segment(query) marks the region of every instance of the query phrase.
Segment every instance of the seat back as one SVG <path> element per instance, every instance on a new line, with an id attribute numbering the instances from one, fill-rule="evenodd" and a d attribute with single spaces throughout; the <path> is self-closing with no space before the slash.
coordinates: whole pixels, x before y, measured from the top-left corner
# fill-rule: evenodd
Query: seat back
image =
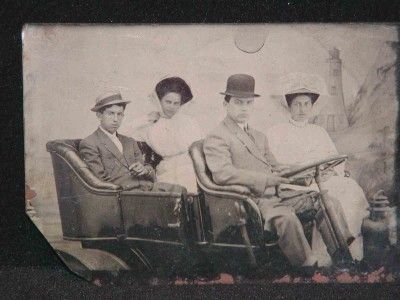
<path id="1" fill-rule="evenodd" d="M 203 149 L 203 139 L 193 143 L 189 149 L 197 179 L 200 191 L 199 199 L 204 201 L 203 213 L 205 216 L 205 232 L 212 233 L 206 238 L 210 241 L 216 243 L 242 244 L 244 242 L 239 229 L 240 218 L 237 208 L 237 202 L 244 206 L 248 215 L 247 222 L 250 239 L 256 243 L 258 242 L 263 233 L 261 216 L 258 208 L 252 200 L 245 193 L 246 189 L 242 186 L 234 185 L 228 185 L 224 186 L 214 183 L 211 173 L 207 165 Z"/>
<path id="2" fill-rule="evenodd" d="M 106 182 L 99 179 L 92 173 L 84 161 L 78 155 L 80 139 L 67 139 L 65 140 L 56 140 L 48 142 L 46 146 L 47 151 L 53 154 L 63 158 L 68 165 L 79 175 L 84 184 L 85 184 L 90 188 L 96 190 L 119 190 L 120 188 L 116 185 L 112 183 Z"/>
<path id="3" fill-rule="evenodd" d="M 193 164 L 197 179 L 201 184 L 210 189 L 214 190 L 218 190 L 220 186 L 218 186 L 213 182 L 211 173 L 207 166 L 205 156 L 203 150 L 203 140 L 200 140 L 193 143 L 190 148 L 189 151 Z"/>
<path id="4" fill-rule="evenodd" d="M 118 202 L 118 194 L 119 186 L 99 179 L 91 172 L 86 164 L 78 155 L 78 150 L 80 139 L 74 140 L 57 140 L 51 141 L 46 144 L 47 151 L 50 152 L 52 160 L 59 207 L 63 234 L 65 238 L 86 238 L 113 237 L 121 231 L 122 227 Z"/>
<path id="5" fill-rule="evenodd" d="M 207 165 L 206 160 L 203 149 L 203 140 L 198 140 L 191 145 L 189 149 L 190 156 L 191 156 L 194 168 L 196 175 L 198 181 L 202 187 L 210 190 L 222 192 L 228 192 L 242 194 L 246 193 L 246 189 L 242 186 L 234 185 L 219 185 L 214 182 L 212 178 L 212 174 Z"/>

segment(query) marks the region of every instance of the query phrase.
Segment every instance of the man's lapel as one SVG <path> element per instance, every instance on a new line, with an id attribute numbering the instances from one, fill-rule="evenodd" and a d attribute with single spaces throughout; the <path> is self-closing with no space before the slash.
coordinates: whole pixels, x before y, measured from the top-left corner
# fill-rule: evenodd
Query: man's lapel
<path id="1" fill-rule="evenodd" d="M 115 156 L 120 163 L 127 167 L 129 167 L 127 164 L 126 160 L 122 154 L 118 149 L 112 140 L 99 128 L 98 127 L 97 133 L 101 142 L 107 150 Z"/>
<path id="2" fill-rule="evenodd" d="M 227 127 L 240 141 L 249 151 L 251 154 L 261 161 L 268 165 L 270 165 L 270 164 L 265 158 L 262 154 L 260 150 L 256 145 L 254 141 L 250 138 L 248 134 L 241 129 L 231 118 L 227 117 L 226 117 L 224 121 L 224 123 Z"/>
<path id="3" fill-rule="evenodd" d="M 132 153 L 132 152 L 134 148 L 132 147 L 130 147 L 130 143 L 129 143 L 128 139 L 125 138 L 117 133 L 117 136 L 122 145 L 123 149 L 123 157 L 125 162 L 129 165 L 129 161 L 128 158 L 130 157 L 134 157 L 134 153 Z"/>

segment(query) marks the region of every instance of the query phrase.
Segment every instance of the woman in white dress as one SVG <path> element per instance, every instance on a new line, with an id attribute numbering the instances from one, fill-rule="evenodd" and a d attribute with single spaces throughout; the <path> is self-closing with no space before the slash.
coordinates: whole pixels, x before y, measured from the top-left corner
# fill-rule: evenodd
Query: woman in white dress
<path id="1" fill-rule="evenodd" d="M 319 159 L 325 158 L 332 155 L 338 154 L 336 147 L 325 129 L 317 125 L 308 123 L 311 116 L 312 107 L 319 97 L 319 93 L 306 88 L 299 88 L 288 92 L 285 96 L 288 110 L 290 111 L 291 117 L 287 122 L 280 124 L 274 126 L 268 130 L 267 136 L 270 149 L 278 162 L 283 164 L 294 165 L 313 161 Z M 363 218 L 368 215 L 368 204 L 363 191 L 359 185 L 354 180 L 349 177 L 345 177 L 344 164 L 336 166 L 325 179 L 324 186 L 328 191 L 329 195 L 338 199 L 343 208 L 346 220 L 348 223 L 351 234 L 356 238 L 350 246 L 350 251 L 354 259 L 359 260 L 363 259 L 363 244 L 361 232 L 361 227 Z M 316 257 L 317 257 L 319 266 L 327 266 L 332 263 L 322 239 L 317 230 L 314 230 L 312 247 Z"/>
<path id="2" fill-rule="evenodd" d="M 151 147 L 153 151 L 162 157 L 162 159 L 156 168 L 156 175 L 157 181 L 178 184 L 184 186 L 189 192 L 196 193 L 197 189 L 196 177 L 191 159 L 188 152 L 189 146 L 195 141 L 200 140 L 203 136 L 200 127 L 196 121 L 191 117 L 181 112 L 181 106 L 190 101 L 193 97 L 190 88 L 184 80 L 178 77 L 170 77 L 160 81 L 156 86 L 155 89 L 160 105 L 160 111 L 151 112 L 146 117 L 141 124 L 134 125 L 134 136 L 136 136 L 135 132 L 140 131 L 144 141 Z"/>

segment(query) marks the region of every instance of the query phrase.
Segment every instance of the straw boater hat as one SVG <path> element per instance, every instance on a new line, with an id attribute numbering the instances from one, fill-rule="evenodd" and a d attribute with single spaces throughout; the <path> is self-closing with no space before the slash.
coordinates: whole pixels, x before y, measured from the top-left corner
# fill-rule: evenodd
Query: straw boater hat
<path id="1" fill-rule="evenodd" d="M 239 98 L 246 98 L 259 97 L 260 95 L 254 93 L 255 85 L 255 81 L 253 77 L 249 75 L 245 74 L 236 74 L 230 76 L 227 81 L 227 85 L 225 93 L 224 91 L 219 94 L 231 96 Z"/>
<path id="2" fill-rule="evenodd" d="M 121 94 L 118 92 L 107 92 L 103 94 L 96 98 L 96 102 L 95 106 L 90 110 L 95 112 L 99 111 L 102 108 L 109 105 L 120 104 L 127 104 L 131 102 L 132 101 L 123 100 Z"/>

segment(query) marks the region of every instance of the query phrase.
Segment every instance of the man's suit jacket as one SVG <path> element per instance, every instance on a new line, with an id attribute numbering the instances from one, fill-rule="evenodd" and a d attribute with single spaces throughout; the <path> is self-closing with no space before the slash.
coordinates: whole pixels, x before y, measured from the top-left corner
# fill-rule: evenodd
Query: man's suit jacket
<path id="1" fill-rule="evenodd" d="M 145 178 L 138 178 L 131 175 L 129 168 L 133 163 L 138 162 L 144 164 L 144 157 L 135 140 L 126 136 L 119 134 L 117 136 L 123 147 L 123 153 L 121 153 L 109 137 L 99 128 L 95 132 L 81 141 L 79 147 L 79 152 L 81 157 L 86 163 L 92 172 L 100 179 L 111 182 L 121 186 L 123 189 L 128 190 L 138 188 L 142 185 L 149 184 L 149 181 L 154 181 L 155 174 L 153 169 L 150 175 Z"/>
<path id="2" fill-rule="evenodd" d="M 226 117 L 215 130 L 206 137 L 204 141 L 203 148 L 207 164 L 212 174 L 214 180 L 217 184 L 226 185 L 237 184 L 247 186 L 256 196 L 262 196 L 268 187 L 268 177 L 272 172 L 272 167 L 277 164 L 275 159 L 268 149 L 268 144 L 265 135 L 258 131 L 250 128 L 249 130 L 250 136 L 242 129 L 230 118 Z"/>

